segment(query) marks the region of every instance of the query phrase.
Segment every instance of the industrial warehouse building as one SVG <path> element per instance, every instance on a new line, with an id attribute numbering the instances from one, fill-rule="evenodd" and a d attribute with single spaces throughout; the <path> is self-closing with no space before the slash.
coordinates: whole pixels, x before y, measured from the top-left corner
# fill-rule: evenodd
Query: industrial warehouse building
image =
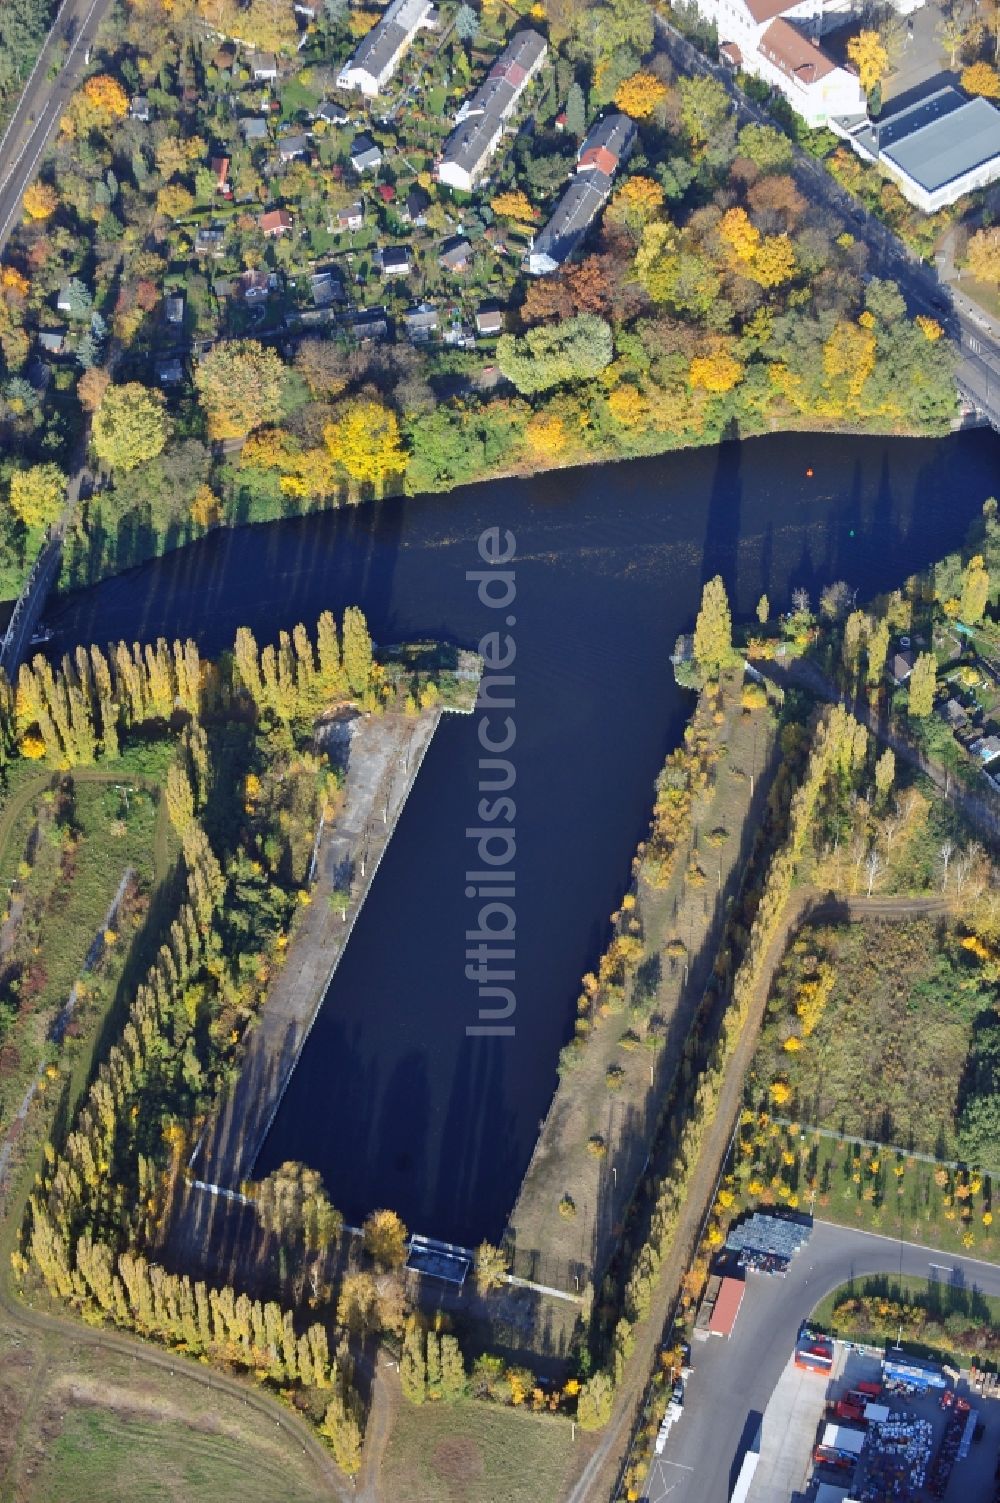
<path id="1" fill-rule="evenodd" d="M 877 164 L 896 181 L 905 198 L 926 213 L 935 213 L 963 196 L 1000 178 L 1000 110 L 985 97 L 968 98 L 950 84 L 910 106 L 875 122 L 840 123 L 857 154 Z"/>

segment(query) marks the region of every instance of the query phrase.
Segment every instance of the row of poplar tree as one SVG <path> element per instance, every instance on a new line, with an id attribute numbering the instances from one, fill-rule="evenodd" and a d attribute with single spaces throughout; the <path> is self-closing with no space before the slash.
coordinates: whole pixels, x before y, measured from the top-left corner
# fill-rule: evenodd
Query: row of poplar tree
<path id="1" fill-rule="evenodd" d="M 817 724 L 806 764 L 792 793 L 792 772 L 776 782 L 776 788 L 784 787 L 788 808 L 785 839 L 770 860 L 762 890 L 750 896 L 756 905 L 741 961 L 731 981 L 731 996 L 715 1038 L 707 1036 L 711 1005 L 707 998 L 693 1022 L 674 1079 L 665 1095 L 660 1127 L 675 1143 L 670 1170 L 656 1182 L 647 1238 L 636 1248 L 616 1301 L 613 1281 L 607 1281 L 605 1307 L 621 1309 L 610 1339 L 610 1361 L 583 1384 L 578 1401 L 578 1420 L 584 1428 L 599 1428 L 610 1418 L 616 1389 L 635 1344 L 636 1327 L 649 1314 L 663 1261 L 669 1254 L 708 1130 L 715 1120 L 729 1065 L 747 1026 L 768 949 L 782 921 L 800 857 L 813 825 L 821 794 L 832 779 L 839 781 L 865 765 L 869 744 L 868 732 L 840 705 L 826 711 Z M 772 811 L 780 804 L 772 789 Z"/>
<path id="2" fill-rule="evenodd" d="M 194 640 L 168 642 L 162 638 L 152 645 L 118 643 L 105 653 L 98 646 L 79 647 L 55 669 L 41 654 L 20 668 L 13 707 L 0 698 L 0 723 L 7 752 L 16 744 L 24 755 L 48 758 L 66 767 L 91 764 L 100 756 L 112 759 L 120 754 L 121 739 L 130 727 L 151 721 L 169 721 L 177 711 L 194 718 L 217 709 L 227 686 L 227 675 L 202 658 Z M 250 698 L 258 713 L 286 723 L 314 715 L 331 703 L 353 697 L 371 708 L 381 680 L 365 618 L 357 607 L 348 607 L 340 631 L 330 611 L 320 616 L 314 640 L 301 624 L 261 651 L 248 628 L 237 630 L 230 687 Z"/>
<path id="3" fill-rule="evenodd" d="M 174 921 L 149 971 L 135 993 L 121 1034 L 98 1069 L 61 1151 L 48 1147 L 46 1168 L 29 1201 L 28 1233 L 19 1263 L 40 1273 L 52 1294 L 131 1329 L 199 1354 L 241 1365 L 276 1382 L 314 1386 L 330 1390 L 323 1428 L 341 1464 L 351 1469 L 360 1462 L 361 1406 L 351 1383 L 346 1349 L 331 1366 L 326 1330 L 319 1322 L 297 1333 L 291 1311 L 163 1270 L 144 1256 L 188 1148 L 188 1122 L 219 1090 L 233 1049 L 228 1030 L 218 1025 L 227 1000 L 226 966 L 237 966 L 241 957 L 227 954 L 223 928 L 234 863 L 221 864 L 201 824 L 212 775 L 209 740 L 199 720 L 187 724 L 166 781 L 167 810 L 181 840 L 186 885 Z M 83 757 L 79 727 L 89 723 L 106 747 L 107 726 L 183 708 L 195 717 L 204 707 L 206 682 L 216 671 L 200 661 L 192 644 L 159 645 L 147 653 L 114 648 L 107 657 L 81 651 L 69 669 L 53 672 L 42 659 L 23 678 L 22 706 L 54 755 Z M 325 673 L 307 638 L 314 673 L 325 698 L 352 691 L 335 625 L 329 617 L 318 634 L 327 654 Z M 238 666 L 235 690 L 254 699 L 255 680 Z M 358 674 L 359 621 L 343 635 L 352 644 L 351 669 Z M 110 695 L 94 663 L 112 664 Z M 249 663 L 249 644 L 242 637 L 244 662 Z M 332 642 L 338 645 L 335 677 Z M 110 708 L 104 721 L 102 695 Z"/>

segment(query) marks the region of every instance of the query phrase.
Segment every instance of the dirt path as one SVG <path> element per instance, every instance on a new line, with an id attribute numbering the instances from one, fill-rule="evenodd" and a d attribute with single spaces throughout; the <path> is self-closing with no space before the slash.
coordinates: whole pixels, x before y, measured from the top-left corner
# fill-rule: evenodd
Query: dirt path
<path id="1" fill-rule="evenodd" d="M 379 1355 L 372 1391 L 372 1400 L 364 1442 L 363 1465 L 357 1480 L 356 1503 L 387 1503 L 381 1488 L 381 1470 L 402 1400 L 402 1393 L 396 1364 L 382 1351 Z"/>
<path id="2" fill-rule="evenodd" d="M 673 1311 L 681 1281 L 692 1259 L 720 1177 L 742 1102 L 743 1080 L 752 1059 L 774 975 L 793 933 L 803 922 L 838 916 L 855 922 L 870 919 L 902 920 L 946 911 L 947 905 L 941 898 L 834 898 L 803 888 L 792 895 L 781 924 L 767 950 L 745 1028 L 731 1060 L 714 1119 L 706 1135 L 668 1257 L 663 1262 L 650 1317 L 637 1329 L 635 1350 L 627 1365 L 625 1381 L 619 1388 L 612 1419 L 564 1503 L 593 1503 L 611 1497 L 633 1430 L 667 1321 Z"/>

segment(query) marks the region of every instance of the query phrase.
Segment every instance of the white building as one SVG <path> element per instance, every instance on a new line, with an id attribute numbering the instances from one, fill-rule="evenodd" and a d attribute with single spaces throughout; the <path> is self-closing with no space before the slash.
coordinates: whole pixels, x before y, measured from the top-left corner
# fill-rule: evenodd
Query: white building
<path id="1" fill-rule="evenodd" d="M 732 65 L 780 90 L 811 127 L 826 125 L 832 117 L 857 115 L 866 111 L 866 99 L 855 71 L 838 65 L 822 48 L 818 38 L 832 23 L 841 25 L 850 12 L 847 5 L 837 9 L 819 0 L 696 0 L 699 13 L 716 25 L 722 56 Z"/>
<path id="2" fill-rule="evenodd" d="M 615 173 L 634 145 L 636 126 L 631 118 L 621 113 L 611 113 L 597 122 L 591 129 L 579 150 L 576 170 L 545 226 L 533 240 L 527 263 L 529 272 L 534 275 L 545 275 L 555 271 L 569 259 L 587 234 L 610 194 Z"/>
<path id="3" fill-rule="evenodd" d="M 1000 179 L 1000 110 L 985 97 L 967 98 L 957 89 L 949 85 L 913 105 L 870 122 L 866 118 L 846 135 L 859 157 L 877 164 L 895 181 L 906 199 L 927 214 L 934 213 L 969 193 Z"/>
<path id="4" fill-rule="evenodd" d="M 380 93 L 393 74 L 403 55 L 421 28 L 433 28 L 437 21 L 432 0 L 393 0 L 379 21 L 363 39 L 338 76 L 338 85 L 344 89 L 357 90 L 372 98 Z"/>
<path id="5" fill-rule="evenodd" d="M 497 59 L 483 83 L 462 105 L 456 116 L 456 128 L 448 138 L 436 169 L 437 180 L 462 191 L 470 191 L 499 144 L 504 128 L 529 84 L 544 62 L 547 52 L 547 42 L 539 33 L 527 28 L 517 33 Z"/>

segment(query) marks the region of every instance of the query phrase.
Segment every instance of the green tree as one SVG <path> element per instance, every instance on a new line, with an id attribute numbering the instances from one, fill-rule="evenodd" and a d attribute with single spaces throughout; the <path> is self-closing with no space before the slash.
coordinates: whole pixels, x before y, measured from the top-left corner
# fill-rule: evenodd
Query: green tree
<path id="1" fill-rule="evenodd" d="M 503 1249 L 485 1241 L 477 1247 L 475 1261 L 475 1281 L 478 1292 L 483 1296 L 504 1284 L 508 1266 L 507 1257 Z"/>
<path id="2" fill-rule="evenodd" d="M 699 146 L 711 141 L 720 131 L 730 112 L 731 105 L 728 93 L 723 84 L 706 75 L 680 79 L 678 86 L 681 100 L 681 122 L 686 133 L 693 144 Z"/>
<path id="3" fill-rule="evenodd" d="M 400 1364 L 400 1380 L 404 1396 L 413 1404 L 422 1404 L 427 1396 L 427 1366 L 425 1354 L 425 1336 L 419 1326 L 413 1325 L 405 1334 Z"/>
<path id="4" fill-rule="evenodd" d="M 937 669 L 936 659 L 931 652 L 922 652 L 917 658 L 908 682 L 908 714 L 913 718 L 925 718 L 932 713 Z"/>
<path id="5" fill-rule="evenodd" d="M 156 458 L 163 450 L 170 432 L 170 424 L 162 394 L 151 390 L 136 381 L 119 386 L 108 386 L 93 421 L 91 437 L 94 449 L 102 463 L 113 469 L 127 473 L 146 461 Z"/>
<path id="6" fill-rule="evenodd" d="M 15 470 L 11 477 L 9 498 L 11 509 L 27 528 L 44 528 L 56 522 L 65 504 L 66 478 L 58 466 L 52 463 L 44 463 L 21 470 Z"/>
<path id="7" fill-rule="evenodd" d="M 362 1228 L 365 1248 L 380 1267 L 387 1269 L 401 1267 L 406 1258 L 408 1235 L 406 1227 L 401 1218 L 392 1210 L 383 1209 L 372 1212 L 366 1219 Z"/>
<path id="8" fill-rule="evenodd" d="M 895 754 L 891 748 L 887 748 L 875 763 L 875 782 L 877 795 L 883 803 L 887 800 L 893 786 L 895 778 Z"/>
<path id="9" fill-rule="evenodd" d="M 792 143 L 784 133 L 770 126 L 754 124 L 748 124 L 738 134 L 738 153 L 753 162 L 760 171 L 767 173 L 782 173 L 792 164 L 794 153 Z"/>
<path id="10" fill-rule="evenodd" d="M 603 1370 L 597 1372 L 582 1385 L 578 1399 L 577 1420 L 582 1430 L 595 1430 L 603 1427 L 610 1420 L 614 1399 L 614 1381 L 609 1373 Z"/>
<path id="11" fill-rule="evenodd" d="M 440 1395 L 445 1402 L 453 1402 L 465 1395 L 467 1381 L 464 1360 L 457 1340 L 453 1335 L 445 1334 L 440 1337 L 440 1364 L 441 1368 Z"/>
<path id="12" fill-rule="evenodd" d="M 566 105 L 566 127 L 568 132 L 579 139 L 586 133 L 586 113 L 584 93 L 578 82 L 574 81 L 570 86 L 567 96 Z"/>
<path id="13" fill-rule="evenodd" d="M 542 325 L 532 329 L 523 337 L 502 334 L 497 345 L 497 362 L 502 372 L 522 394 L 536 393 L 560 385 L 593 377 L 609 365 L 614 355 L 614 343 L 611 327 L 604 319 L 592 314 L 583 314 L 552 325 Z"/>
<path id="14" fill-rule="evenodd" d="M 705 675 L 714 679 L 733 659 L 731 614 L 726 590 L 721 576 L 716 576 L 705 584 L 700 608 L 695 626 L 693 650 L 695 662 Z"/>
<path id="15" fill-rule="evenodd" d="M 870 687 L 874 689 L 880 684 L 885 669 L 890 637 L 890 628 L 887 620 L 883 618 L 876 622 L 868 636 L 867 647 L 867 680 Z"/>
<path id="16" fill-rule="evenodd" d="M 275 351 L 254 340 L 221 341 L 199 360 L 194 373 L 194 381 L 207 415 L 210 435 L 221 440 L 242 437 L 267 424 L 276 423 L 281 415 L 286 373 L 280 358 Z"/>
<path id="17" fill-rule="evenodd" d="M 981 555 L 975 555 L 969 562 L 963 577 L 960 611 L 961 620 L 967 624 L 974 624 L 982 619 L 989 596 L 990 578 Z"/>
<path id="18" fill-rule="evenodd" d="M 351 694 L 360 695 L 368 688 L 372 664 L 372 642 L 363 613 L 356 607 L 347 607 L 344 613 L 342 633 L 343 639 L 343 666 Z"/>

